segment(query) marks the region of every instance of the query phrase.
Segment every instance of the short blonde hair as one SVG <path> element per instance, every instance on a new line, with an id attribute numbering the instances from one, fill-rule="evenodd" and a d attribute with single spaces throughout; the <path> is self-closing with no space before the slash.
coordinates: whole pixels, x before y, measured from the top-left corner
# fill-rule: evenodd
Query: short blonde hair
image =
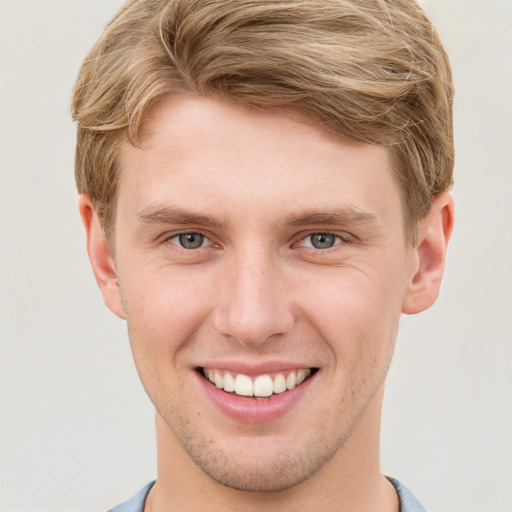
<path id="1" fill-rule="evenodd" d="M 283 107 L 297 109 L 309 115 L 321 125 L 344 138 L 388 147 L 393 157 L 396 177 L 401 187 L 407 240 L 414 243 L 418 222 L 428 214 L 434 195 L 451 187 L 454 155 L 452 128 L 453 87 L 449 62 L 435 29 L 414 0 L 130 0 L 119 10 L 83 62 L 74 90 L 72 112 L 78 126 L 75 173 L 78 190 L 92 199 L 108 238 L 113 232 L 119 171 L 118 158 L 122 143 L 127 140 L 136 146 L 141 143 L 141 125 L 148 108 L 169 95 L 191 94 L 220 97 L 232 102 L 268 109 Z"/>

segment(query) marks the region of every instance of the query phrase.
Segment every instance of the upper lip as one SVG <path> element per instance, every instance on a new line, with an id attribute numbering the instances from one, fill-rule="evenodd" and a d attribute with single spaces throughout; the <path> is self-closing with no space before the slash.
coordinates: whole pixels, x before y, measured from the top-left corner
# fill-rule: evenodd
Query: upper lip
<path id="1" fill-rule="evenodd" d="M 217 369 L 226 371 L 230 371 L 234 373 L 241 373 L 249 376 L 253 376 L 271 373 L 282 372 L 304 368 L 304 369 L 316 367 L 310 364 L 296 361 L 272 360 L 256 362 L 257 361 L 231 360 L 227 360 L 215 360 L 207 361 L 197 366 L 201 368 Z"/>

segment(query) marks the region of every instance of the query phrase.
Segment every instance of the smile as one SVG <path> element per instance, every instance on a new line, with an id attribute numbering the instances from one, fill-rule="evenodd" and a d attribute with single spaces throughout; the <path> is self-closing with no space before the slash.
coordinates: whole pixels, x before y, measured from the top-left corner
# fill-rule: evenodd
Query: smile
<path id="1" fill-rule="evenodd" d="M 202 368 L 202 372 L 207 379 L 218 388 L 223 390 L 228 393 L 232 393 L 239 396 L 246 397 L 266 398 L 276 394 L 280 394 L 293 389 L 303 383 L 312 373 L 316 372 L 317 368 L 297 369 L 269 374 L 264 374 L 252 377 L 241 373 L 236 374 L 232 372 L 223 370 L 208 368 Z"/>

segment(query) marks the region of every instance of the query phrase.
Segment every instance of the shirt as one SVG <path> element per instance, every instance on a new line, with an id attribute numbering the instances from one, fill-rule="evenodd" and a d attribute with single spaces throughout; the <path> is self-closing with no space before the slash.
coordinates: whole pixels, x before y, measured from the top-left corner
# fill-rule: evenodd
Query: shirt
<path id="1" fill-rule="evenodd" d="M 399 496 L 400 504 L 400 512 L 426 512 L 424 508 L 414 495 L 400 482 L 394 478 L 388 477 L 388 478 L 395 487 Z M 145 501 L 150 490 L 156 481 L 153 481 L 148 484 L 129 500 L 109 510 L 108 512 L 143 512 Z"/>

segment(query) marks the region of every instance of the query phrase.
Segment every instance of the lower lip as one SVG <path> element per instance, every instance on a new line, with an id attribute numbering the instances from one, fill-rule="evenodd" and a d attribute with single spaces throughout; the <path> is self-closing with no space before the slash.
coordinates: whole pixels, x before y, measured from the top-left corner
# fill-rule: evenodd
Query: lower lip
<path id="1" fill-rule="evenodd" d="M 203 388 L 206 393 L 215 405 L 226 415 L 241 422 L 250 423 L 259 423 L 271 421 L 285 415 L 297 404 L 304 395 L 315 379 L 318 372 L 307 378 L 303 383 L 291 390 L 278 394 L 274 394 L 267 398 L 259 399 L 253 397 L 249 398 L 241 397 L 235 394 L 228 393 L 220 389 L 198 374 L 198 377 Z"/>

